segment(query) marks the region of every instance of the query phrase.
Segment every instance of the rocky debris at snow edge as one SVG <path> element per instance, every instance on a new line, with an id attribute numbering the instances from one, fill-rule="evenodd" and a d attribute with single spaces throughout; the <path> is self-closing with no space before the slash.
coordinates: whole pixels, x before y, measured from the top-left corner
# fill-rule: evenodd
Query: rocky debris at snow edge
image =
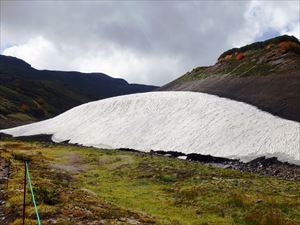
<path id="1" fill-rule="evenodd" d="M 268 157 L 264 156 L 258 157 L 248 162 L 244 162 L 238 159 L 232 159 L 220 157 L 216 157 L 209 155 L 203 155 L 195 153 L 190 154 L 186 154 L 179 152 L 150 151 L 151 154 L 155 154 L 178 158 L 190 161 L 195 161 L 223 168 L 239 170 L 245 172 L 257 173 L 262 175 L 271 176 L 275 176 L 283 179 L 292 180 L 300 180 L 300 165 L 298 165 L 286 162 L 279 161 L 277 157 Z"/>
<path id="2" fill-rule="evenodd" d="M 120 148 L 116 150 L 131 152 L 135 152 L 141 154 L 146 154 L 161 155 L 167 157 L 171 157 L 189 161 L 198 162 L 218 167 L 229 169 L 239 170 L 245 172 L 249 172 L 267 176 L 273 176 L 289 180 L 296 180 L 300 181 L 300 165 L 279 161 L 277 157 L 270 157 L 262 156 L 255 158 L 250 161 L 244 162 L 239 159 L 231 159 L 223 157 L 217 157 L 209 155 L 205 155 L 194 153 L 186 154 L 181 152 L 173 151 L 162 151 L 164 150 L 156 151 L 152 150 L 148 153 L 146 152 L 128 148 Z M 48 145 L 51 144 L 58 144 L 57 143 L 52 140 L 52 135 L 34 135 L 30 136 L 13 137 L 15 139 L 25 141 L 39 141 L 43 142 Z M 0 140 L 3 139 L 12 137 L 11 135 L 0 133 Z M 73 145 L 80 146 L 82 145 L 68 143 L 68 141 L 58 143 L 62 145 Z"/>

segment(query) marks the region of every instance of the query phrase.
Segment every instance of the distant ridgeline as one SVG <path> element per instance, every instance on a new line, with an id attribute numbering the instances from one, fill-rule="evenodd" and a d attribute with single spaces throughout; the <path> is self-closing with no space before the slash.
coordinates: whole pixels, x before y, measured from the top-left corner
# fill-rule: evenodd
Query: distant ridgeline
<path id="1" fill-rule="evenodd" d="M 218 62 L 221 62 L 225 60 L 233 59 L 235 56 L 235 59 L 240 60 L 247 56 L 247 52 L 252 51 L 260 50 L 263 49 L 267 49 L 278 48 L 285 52 L 292 51 L 296 53 L 300 54 L 300 43 L 298 39 L 293 36 L 284 35 L 282 36 L 277 37 L 264 41 L 260 42 L 256 42 L 239 48 L 233 48 L 221 54 L 218 59 Z"/>
<path id="2" fill-rule="evenodd" d="M 78 105 L 92 101 L 127 94 L 151 91 L 158 87 L 149 85 L 133 84 L 129 84 L 125 79 L 114 78 L 102 73 L 83 73 L 72 71 L 61 71 L 39 70 L 33 68 L 26 62 L 17 58 L 8 56 L 0 55 L 0 128 L 10 127 L 50 118 Z"/>

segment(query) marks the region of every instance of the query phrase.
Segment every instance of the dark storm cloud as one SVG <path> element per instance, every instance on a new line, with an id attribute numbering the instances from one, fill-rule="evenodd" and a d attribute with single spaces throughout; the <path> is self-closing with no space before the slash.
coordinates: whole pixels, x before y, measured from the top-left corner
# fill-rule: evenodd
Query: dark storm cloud
<path id="1" fill-rule="evenodd" d="M 252 29 L 270 29 L 269 25 L 265 28 L 264 21 L 250 11 L 257 6 L 259 10 L 267 6 L 249 2 L 238 1 L 226 2 L 153 2 L 144 2 L 133 1 L 129 2 L 75 1 L 71 2 L 65 1 L 58 2 L 44 1 L 1 1 L 1 48 L 4 53 L 24 58 L 37 68 L 42 68 L 104 72 L 111 75 L 120 76 L 132 82 L 138 82 L 162 84 L 171 80 L 196 66 L 212 64 L 221 52 L 236 45 L 244 44 L 255 39 L 258 34 Z M 283 28 L 274 27 L 270 28 L 281 32 Z M 294 23 L 284 21 L 283 27 Z M 252 18 L 257 18 L 257 24 L 251 22 Z M 274 9 L 273 5 L 267 7 Z M 283 12 L 285 8 L 281 5 Z"/>

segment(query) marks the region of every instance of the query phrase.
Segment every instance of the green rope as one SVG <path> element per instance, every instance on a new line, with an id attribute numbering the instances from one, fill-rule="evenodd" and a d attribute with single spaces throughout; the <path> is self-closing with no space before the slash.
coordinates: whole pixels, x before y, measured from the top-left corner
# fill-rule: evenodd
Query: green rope
<path id="1" fill-rule="evenodd" d="M 29 184 L 32 197 L 33 204 L 34 204 L 35 211 L 37 218 L 38 225 L 41 225 L 40 218 L 39 216 L 37 207 L 34 195 L 33 189 L 32 187 L 30 175 L 27 161 L 25 161 L 26 167 L 26 171 L 28 179 L 28 182 Z"/>

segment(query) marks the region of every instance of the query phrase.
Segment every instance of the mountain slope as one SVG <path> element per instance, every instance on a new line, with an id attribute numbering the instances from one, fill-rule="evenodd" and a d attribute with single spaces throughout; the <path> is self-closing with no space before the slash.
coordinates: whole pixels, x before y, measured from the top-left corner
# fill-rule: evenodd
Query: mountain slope
<path id="1" fill-rule="evenodd" d="M 235 48 L 225 52 L 220 56 L 217 63 L 212 66 L 196 68 L 174 81 L 158 89 L 164 91 L 194 91 L 212 94 L 248 103 L 253 105 L 263 110 L 284 118 L 300 122 L 300 44 L 298 39 L 290 36 L 281 36 L 263 42 L 259 42 L 239 48 Z"/>
<path id="2" fill-rule="evenodd" d="M 279 118 L 262 111 L 250 105 L 208 94 L 187 92 L 151 92 L 147 93 L 121 96 L 88 103 L 74 108 L 52 119 L 23 126 L 0 131 L 15 136 L 26 136 L 44 134 L 53 135 L 52 139 L 57 142 L 69 140 L 73 143 L 104 148 L 130 148 L 145 151 L 155 150 L 174 151 L 189 153 L 209 154 L 215 156 L 234 158 L 239 158 L 247 160 L 264 155 L 269 156 L 276 156 L 280 159 L 300 164 L 299 146 L 300 136 L 299 123 Z"/>
<path id="3" fill-rule="evenodd" d="M 37 70 L 33 68 L 25 62 L 19 59 L 12 57 L 0 55 L 0 128 L 8 127 L 48 118 L 59 114 L 75 106 L 94 100 L 127 94 L 151 91 L 158 87 L 153 86 L 136 84 L 128 84 L 124 79 L 117 79 L 101 73 L 87 73 Z"/>

